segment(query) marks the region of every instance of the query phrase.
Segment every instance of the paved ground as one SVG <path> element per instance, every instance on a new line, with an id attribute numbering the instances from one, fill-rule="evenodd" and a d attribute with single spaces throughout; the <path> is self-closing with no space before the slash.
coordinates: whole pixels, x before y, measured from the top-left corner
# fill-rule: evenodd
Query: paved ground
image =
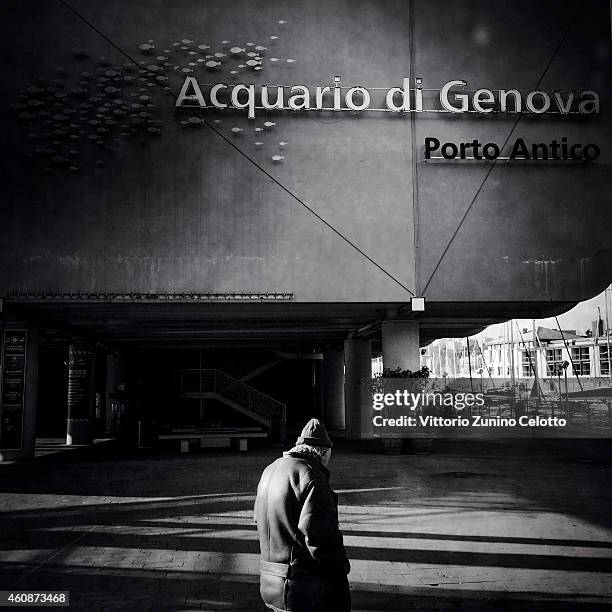
<path id="1" fill-rule="evenodd" d="M 341 446 L 332 459 L 332 481 L 339 493 L 341 522 L 353 568 L 350 576 L 355 610 L 597 610 L 612 607 L 612 445 L 606 442 L 552 441 L 541 444 L 517 441 L 510 443 L 440 443 L 431 456 L 388 456 Z M 73 609 L 262 610 L 257 585 L 258 546 L 251 514 L 259 471 L 279 453 L 279 449 L 259 450 L 242 455 L 226 452 L 118 454 L 103 444 L 93 449 L 55 453 L 48 443 L 33 464 L 0 464 L 0 589 L 69 589 Z"/>

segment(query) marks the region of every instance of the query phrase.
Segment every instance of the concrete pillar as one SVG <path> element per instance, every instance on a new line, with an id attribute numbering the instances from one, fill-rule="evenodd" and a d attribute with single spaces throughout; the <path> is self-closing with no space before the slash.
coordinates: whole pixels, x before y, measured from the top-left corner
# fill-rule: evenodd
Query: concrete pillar
<path id="1" fill-rule="evenodd" d="M 372 353 L 370 340 L 358 339 L 351 339 L 344 342 L 345 385 L 344 384 L 346 437 L 350 439 L 362 439 L 364 432 L 364 419 L 369 418 L 362 409 L 361 392 L 361 380 L 371 378 L 371 365 Z"/>
<path id="2" fill-rule="evenodd" d="M 38 334 L 35 328 L 28 327 L 24 324 L 12 323 L 4 326 L 0 341 L 0 349 L 2 392 L 0 399 L 0 461 L 12 461 L 33 459 L 35 451 L 36 420 L 38 393 Z"/>
<path id="3" fill-rule="evenodd" d="M 382 322 L 382 345 L 383 367 L 394 370 L 399 367 L 403 370 L 407 370 L 416 371 L 420 369 L 419 324 L 415 321 L 391 320 Z"/>
<path id="4" fill-rule="evenodd" d="M 324 352 L 322 367 L 322 390 L 323 394 L 322 409 L 322 418 L 327 428 L 338 430 L 345 430 L 344 378 L 344 353 L 340 350 L 338 351 L 328 351 Z"/>
<path id="5" fill-rule="evenodd" d="M 84 343 L 74 343 L 69 346 L 68 365 L 68 392 L 67 396 L 68 406 L 67 430 L 66 445 L 72 445 L 91 444 L 93 440 L 93 427 L 95 415 L 95 371 L 94 367 L 95 351 Z"/>

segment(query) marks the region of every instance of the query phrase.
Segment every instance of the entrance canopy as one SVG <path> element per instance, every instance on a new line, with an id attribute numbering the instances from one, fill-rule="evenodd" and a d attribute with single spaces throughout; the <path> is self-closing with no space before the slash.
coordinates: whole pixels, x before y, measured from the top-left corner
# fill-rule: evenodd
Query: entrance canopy
<path id="1" fill-rule="evenodd" d="M 56 336 L 78 336 L 115 346 L 132 346 L 166 348 L 208 347 L 273 348 L 301 351 L 323 350 L 348 338 L 372 339 L 374 351 L 380 350 L 380 329 L 382 321 L 390 319 L 416 320 L 419 325 L 421 347 L 440 337 L 460 337 L 478 332 L 485 326 L 513 317 L 530 316 L 537 312 L 539 317 L 551 316 L 572 307 L 573 303 L 451 303 L 426 303 L 426 312 L 412 313 L 408 303 L 360 303 L 342 304 L 270 303 L 264 300 L 259 303 L 204 302 L 180 298 L 161 304 L 155 299 L 105 301 L 100 299 L 76 300 L 66 299 L 60 300 L 14 297 L 5 304 L 6 316 L 40 323 L 48 338 Z"/>

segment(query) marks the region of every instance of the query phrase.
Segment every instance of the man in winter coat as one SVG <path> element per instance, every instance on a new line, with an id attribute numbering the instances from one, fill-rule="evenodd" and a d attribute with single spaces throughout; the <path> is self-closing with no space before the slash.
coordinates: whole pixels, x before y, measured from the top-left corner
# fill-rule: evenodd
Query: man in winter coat
<path id="1" fill-rule="evenodd" d="M 312 418 L 304 428 L 294 448 L 265 468 L 258 486 L 255 511 L 261 554 L 260 592 L 265 605 L 275 612 L 350 612 L 350 594 L 347 576 L 350 568 L 338 523 L 337 496 L 330 487 L 328 465 L 331 454 L 332 443 L 322 423 Z"/>

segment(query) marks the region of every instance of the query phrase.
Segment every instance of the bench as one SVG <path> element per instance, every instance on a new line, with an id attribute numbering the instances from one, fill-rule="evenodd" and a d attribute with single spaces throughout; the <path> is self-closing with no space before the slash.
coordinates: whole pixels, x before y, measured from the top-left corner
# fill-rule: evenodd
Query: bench
<path id="1" fill-rule="evenodd" d="M 190 449 L 190 441 L 199 439 L 201 448 L 230 448 L 232 439 L 238 440 L 238 447 L 240 452 L 246 452 L 248 448 L 248 438 L 267 438 L 268 434 L 262 431 L 258 428 L 220 428 L 218 429 L 194 429 L 174 430 L 168 434 L 163 434 L 159 435 L 159 440 L 180 440 L 180 446 L 181 452 L 187 453 Z"/>

